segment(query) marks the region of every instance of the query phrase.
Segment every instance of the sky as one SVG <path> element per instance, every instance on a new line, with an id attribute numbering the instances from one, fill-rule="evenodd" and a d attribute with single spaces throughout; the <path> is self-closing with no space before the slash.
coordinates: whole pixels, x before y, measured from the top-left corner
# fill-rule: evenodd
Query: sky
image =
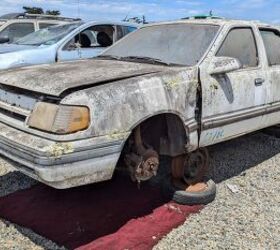
<path id="1" fill-rule="evenodd" d="M 22 6 L 32 6 L 41 7 L 46 10 L 51 9 L 60 10 L 63 16 L 76 17 L 80 17 L 86 20 L 123 20 L 126 16 L 131 17 L 145 15 L 147 21 L 176 20 L 188 16 L 203 14 L 208 14 L 212 10 L 214 15 L 237 19 L 244 19 L 257 20 L 271 23 L 280 24 L 280 0 L 175 0 L 171 1 L 165 0 L 117 0 L 0 0 L 0 15 L 13 12 L 22 12 Z"/>

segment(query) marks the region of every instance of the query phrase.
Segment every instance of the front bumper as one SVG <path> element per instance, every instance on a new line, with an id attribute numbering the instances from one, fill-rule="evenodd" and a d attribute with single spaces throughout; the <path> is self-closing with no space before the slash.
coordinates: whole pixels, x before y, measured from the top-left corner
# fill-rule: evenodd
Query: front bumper
<path id="1" fill-rule="evenodd" d="M 125 133 L 117 138 L 106 136 L 69 142 L 57 142 L 38 137 L 0 123 L 0 154 L 15 162 L 14 167 L 25 174 L 35 179 L 55 188 L 62 189 L 103 181 L 111 179 L 116 165 L 121 153 L 123 145 L 128 134 Z"/>

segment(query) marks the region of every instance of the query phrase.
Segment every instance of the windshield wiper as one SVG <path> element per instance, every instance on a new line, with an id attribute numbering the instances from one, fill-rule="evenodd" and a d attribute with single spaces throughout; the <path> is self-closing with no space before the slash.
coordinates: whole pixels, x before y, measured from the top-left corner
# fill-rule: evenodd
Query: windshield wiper
<path id="1" fill-rule="evenodd" d="M 149 57 L 143 56 L 130 56 L 122 57 L 110 55 L 101 55 L 97 57 L 96 58 L 112 60 L 127 61 L 142 61 L 153 64 L 157 64 L 169 66 L 183 66 L 183 65 L 172 63 L 168 63 L 161 60 L 161 59 Z"/>
<path id="2" fill-rule="evenodd" d="M 121 57 L 121 60 L 131 60 L 146 61 L 146 62 L 154 64 L 158 64 L 170 66 L 177 66 L 177 64 L 165 62 L 160 59 L 156 58 L 149 57 L 143 56 L 144 57 L 140 56 L 129 56 L 125 57 Z"/>
<path id="3" fill-rule="evenodd" d="M 95 58 L 99 59 L 97 58 L 102 59 L 117 60 L 121 60 L 121 57 L 110 55 L 100 55 Z"/>
<path id="4" fill-rule="evenodd" d="M 168 63 L 164 62 L 160 59 L 148 57 L 136 56 L 128 56 L 126 57 L 121 57 L 121 60 L 138 60 L 143 61 L 141 60 L 146 61 L 154 64 L 158 64 L 169 65 Z"/>

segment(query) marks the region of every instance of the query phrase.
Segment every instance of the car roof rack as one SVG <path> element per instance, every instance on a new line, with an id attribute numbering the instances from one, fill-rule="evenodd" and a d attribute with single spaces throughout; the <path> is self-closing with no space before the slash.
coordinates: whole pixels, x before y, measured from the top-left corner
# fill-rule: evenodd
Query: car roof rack
<path id="1" fill-rule="evenodd" d="M 37 14 L 19 13 L 10 13 L 5 15 L 0 16 L 0 20 L 4 20 L 17 19 L 33 19 L 50 20 L 68 21 L 81 21 L 81 19 L 79 18 L 72 18 L 57 16 L 51 15 Z"/>

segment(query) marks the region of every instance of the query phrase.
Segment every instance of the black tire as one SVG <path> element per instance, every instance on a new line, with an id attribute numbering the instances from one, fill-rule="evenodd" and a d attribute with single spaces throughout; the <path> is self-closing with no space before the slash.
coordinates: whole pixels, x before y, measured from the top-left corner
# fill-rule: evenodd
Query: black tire
<path id="1" fill-rule="evenodd" d="M 201 192 L 188 192 L 181 190 L 178 189 L 172 185 L 171 181 L 167 181 L 164 185 L 164 191 L 163 189 L 164 194 L 174 201 L 179 204 L 186 205 L 205 205 L 209 203 L 213 202 L 216 196 L 216 185 L 213 180 L 209 180 L 207 183 L 208 188 L 205 191 Z"/>
<path id="2" fill-rule="evenodd" d="M 278 138 L 280 138 L 280 126 L 278 125 L 276 126 L 270 127 L 263 130 L 264 133 L 275 137 Z"/>

